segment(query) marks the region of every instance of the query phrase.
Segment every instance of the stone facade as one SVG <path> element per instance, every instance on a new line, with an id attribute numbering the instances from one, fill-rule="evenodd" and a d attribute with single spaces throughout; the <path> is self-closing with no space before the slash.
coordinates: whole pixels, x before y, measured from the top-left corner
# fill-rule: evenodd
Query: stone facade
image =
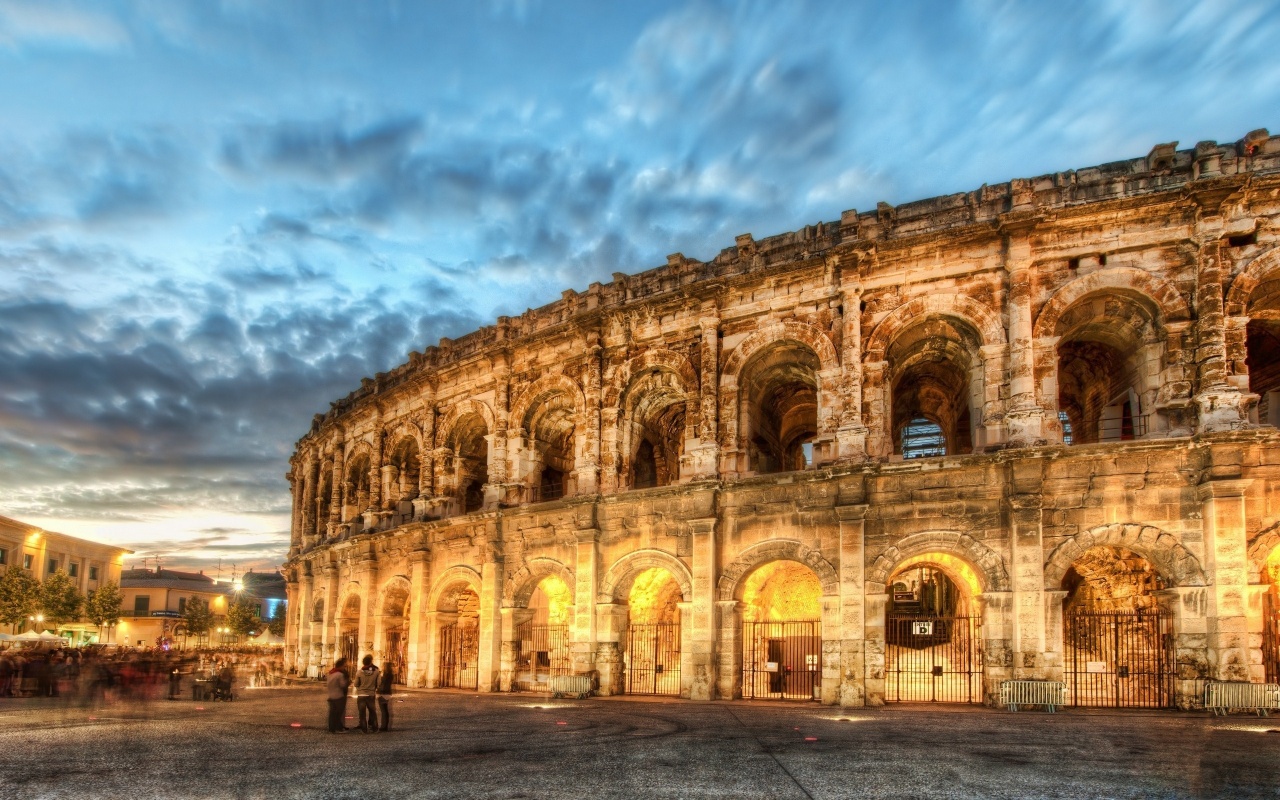
<path id="1" fill-rule="evenodd" d="M 680 695 L 696 699 L 731 699 L 742 694 L 744 586 L 756 569 L 781 560 L 801 563 L 817 577 L 822 654 L 817 696 L 830 705 L 879 704 L 886 699 L 886 610 L 895 574 L 925 564 L 949 576 L 981 622 L 982 692 L 988 702 L 1003 678 L 1063 678 L 1063 608 L 1073 587 L 1114 604 L 1130 594 L 1172 613 L 1178 703 L 1191 703 L 1203 679 L 1263 680 L 1263 605 L 1280 534 L 1280 299 L 1280 139 L 1258 130 L 1235 144 L 1159 145 L 1148 156 L 864 212 L 758 241 L 748 234 L 707 262 L 672 254 L 664 266 L 614 280 L 409 356 L 408 363 L 370 379 L 315 420 L 290 461 L 294 510 L 288 563 L 288 659 L 300 672 L 335 658 L 342 636 L 382 658 L 392 630 L 405 640 L 408 683 L 439 685 L 441 630 L 460 616 L 459 592 L 475 599 L 477 685 L 482 692 L 510 689 L 518 621 L 539 581 L 555 575 L 572 590 L 572 670 L 598 675 L 602 692 L 621 692 L 629 589 L 643 570 L 663 569 L 680 588 Z"/>

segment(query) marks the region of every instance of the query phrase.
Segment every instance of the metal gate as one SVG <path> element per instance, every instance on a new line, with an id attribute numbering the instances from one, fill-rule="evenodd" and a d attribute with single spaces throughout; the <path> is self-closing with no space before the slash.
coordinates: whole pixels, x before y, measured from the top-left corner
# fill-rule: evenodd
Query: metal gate
<path id="1" fill-rule="evenodd" d="M 680 692 L 680 623 L 645 623 L 630 625 L 627 633 L 626 656 L 626 694 L 668 695 L 678 696 Z"/>
<path id="2" fill-rule="evenodd" d="M 390 662 L 393 676 L 393 683 L 405 684 L 406 668 L 406 653 L 407 637 L 404 630 L 390 630 L 385 633 L 385 659 Z"/>
<path id="3" fill-rule="evenodd" d="M 1263 658 L 1267 683 L 1280 683 L 1280 586 L 1272 585 L 1264 596 L 1263 635 Z"/>
<path id="4" fill-rule="evenodd" d="M 821 641 L 819 621 L 786 621 L 782 622 L 743 622 L 743 674 L 742 695 L 743 699 L 779 699 L 812 700 L 820 699 L 821 679 Z"/>
<path id="5" fill-rule="evenodd" d="M 356 631 L 343 631 L 339 644 L 340 650 L 340 656 L 346 658 L 347 669 L 353 674 L 355 670 L 359 668 L 359 664 L 358 635 Z"/>
<path id="6" fill-rule="evenodd" d="M 982 643 L 979 616 L 943 616 L 886 614 L 886 629 L 885 698 L 887 702 L 918 702 L 981 703 L 983 699 L 982 681 L 983 673 Z"/>
<path id="7" fill-rule="evenodd" d="M 1149 609 L 1132 612 L 1106 613 L 1070 613 L 1066 615 L 1064 630 L 1064 664 L 1068 687 L 1069 705 L 1135 708 L 1165 708 L 1173 706 L 1175 670 L 1171 613 Z"/>
<path id="8" fill-rule="evenodd" d="M 519 691 L 551 692 L 551 677 L 572 674 L 569 630 L 567 625 L 534 624 L 531 620 L 516 625 L 516 635 L 519 645 L 513 689 Z"/>
<path id="9" fill-rule="evenodd" d="M 478 685 L 478 632 L 475 624 L 454 623 L 443 626 L 440 631 L 439 686 L 468 689 L 476 689 Z"/>

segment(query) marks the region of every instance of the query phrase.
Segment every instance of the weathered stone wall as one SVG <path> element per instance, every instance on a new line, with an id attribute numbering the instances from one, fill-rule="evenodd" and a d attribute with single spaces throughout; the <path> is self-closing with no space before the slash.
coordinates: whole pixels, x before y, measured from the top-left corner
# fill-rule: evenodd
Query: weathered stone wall
<path id="1" fill-rule="evenodd" d="M 930 563 L 969 588 L 982 618 L 986 694 L 1007 677 L 1061 678 L 1064 578 L 1077 562 L 1086 571 L 1107 553 L 1143 560 L 1165 588 L 1145 596 L 1175 614 L 1181 698 L 1187 702 L 1200 678 L 1260 680 L 1262 563 L 1280 543 L 1279 435 L 1254 409 L 1280 359 L 1248 344 L 1280 317 L 1280 140 L 1257 132 L 1232 145 L 1160 146 L 1141 158 L 862 213 L 759 241 L 747 234 L 708 263 L 673 254 L 666 266 L 564 294 L 558 302 L 409 356 L 407 364 L 369 380 L 314 421 L 291 461 L 295 507 L 290 554 L 289 659 L 300 671 L 330 661 L 354 628 L 360 648 L 384 656 L 390 630 L 406 632 L 409 682 L 438 685 L 438 629 L 458 616 L 443 599 L 463 587 L 479 596 L 479 689 L 511 688 L 517 616 L 541 579 L 558 575 L 573 592 L 573 669 L 600 674 L 603 692 L 620 692 L 629 582 L 646 568 L 661 567 L 681 586 L 681 693 L 694 698 L 733 698 L 741 689 L 742 586 L 754 569 L 781 559 L 806 564 L 822 586 L 822 701 L 850 705 L 884 701 L 886 583 L 904 563 Z M 914 459 L 902 431 L 914 419 L 937 427 L 947 455 Z"/>

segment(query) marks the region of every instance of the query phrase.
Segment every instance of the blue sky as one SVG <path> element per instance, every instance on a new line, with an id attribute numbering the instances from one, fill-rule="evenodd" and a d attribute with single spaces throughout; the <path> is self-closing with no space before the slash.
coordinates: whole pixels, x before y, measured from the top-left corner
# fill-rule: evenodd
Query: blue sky
<path id="1" fill-rule="evenodd" d="M 1280 7 L 1258 2 L 743 2 L 307 2 L 142 0 L 126 3 L 0 2 L 0 515 L 127 546 L 174 567 L 267 568 L 282 561 L 288 540 L 287 458 L 315 412 L 415 350 L 557 298 L 562 290 L 661 265 L 670 252 L 707 260 L 745 231 L 761 237 L 840 217 L 841 210 L 915 200 L 1002 181 L 1144 155 L 1157 142 L 1233 141 L 1256 127 L 1280 128 Z"/>

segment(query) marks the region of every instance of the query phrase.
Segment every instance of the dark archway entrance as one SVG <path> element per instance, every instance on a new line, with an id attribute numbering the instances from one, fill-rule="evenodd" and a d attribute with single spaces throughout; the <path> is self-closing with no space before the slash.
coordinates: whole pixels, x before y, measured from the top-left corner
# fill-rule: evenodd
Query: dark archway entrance
<path id="1" fill-rule="evenodd" d="M 679 585 L 664 568 L 654 567 L 645 570 L 635 577 L 628 598 L 629 616 L 624 656 L 626 667 L 626 694 L 638 694 L 679 696 L 681 689 L 681 639 L 679 602 L 682 596 Z"/>
<path id="2" fill-rule="evenodd" d="M 974 613 L 970 582 L 952 579 L 939 564 L 944 563 L 958 571 L 959 577 L 972 572 L 966 565 L 947 554 L 936 554 L 900 567 L 890 578 L 885 621 L 886 664 L 885 669 L 885 702 L 920 702 L 981 703 L 983 667 L 980 617 Z"/>
<path id="3" fill-rule="evenodd" d="M 819 700 L 821 688 L 821 607 L 822 585 L 811 569 L 797 562 L 783 560 L 764 564 L 747 578 L 743 596 L 743 620 L 742 641 L 743 651 L 742 698 L 749 699 Z"/>
<path id="4" fill-rule="evenodd" d="M 530 596 L 528 607 L 515 625 L 515 635 L 518 647 L 515 659 L 515 672 L 512 689 L 516 691 L 552 692 L 552 678 L 572 674 L 570 619 L 573 611 L 572 592 L 565 580 L 556 574 L 542 579 Z"/>
<path id="5" fill-rule="evenodd" d="M 442 610 L 442 620 L 439 632 L 439 645 L 438 686 L 475 690 L 478 686 L 479 626 L 479 598 L 471 588 L 460 588 L 447 596 L 442 604 L 450 610 Z"/>

